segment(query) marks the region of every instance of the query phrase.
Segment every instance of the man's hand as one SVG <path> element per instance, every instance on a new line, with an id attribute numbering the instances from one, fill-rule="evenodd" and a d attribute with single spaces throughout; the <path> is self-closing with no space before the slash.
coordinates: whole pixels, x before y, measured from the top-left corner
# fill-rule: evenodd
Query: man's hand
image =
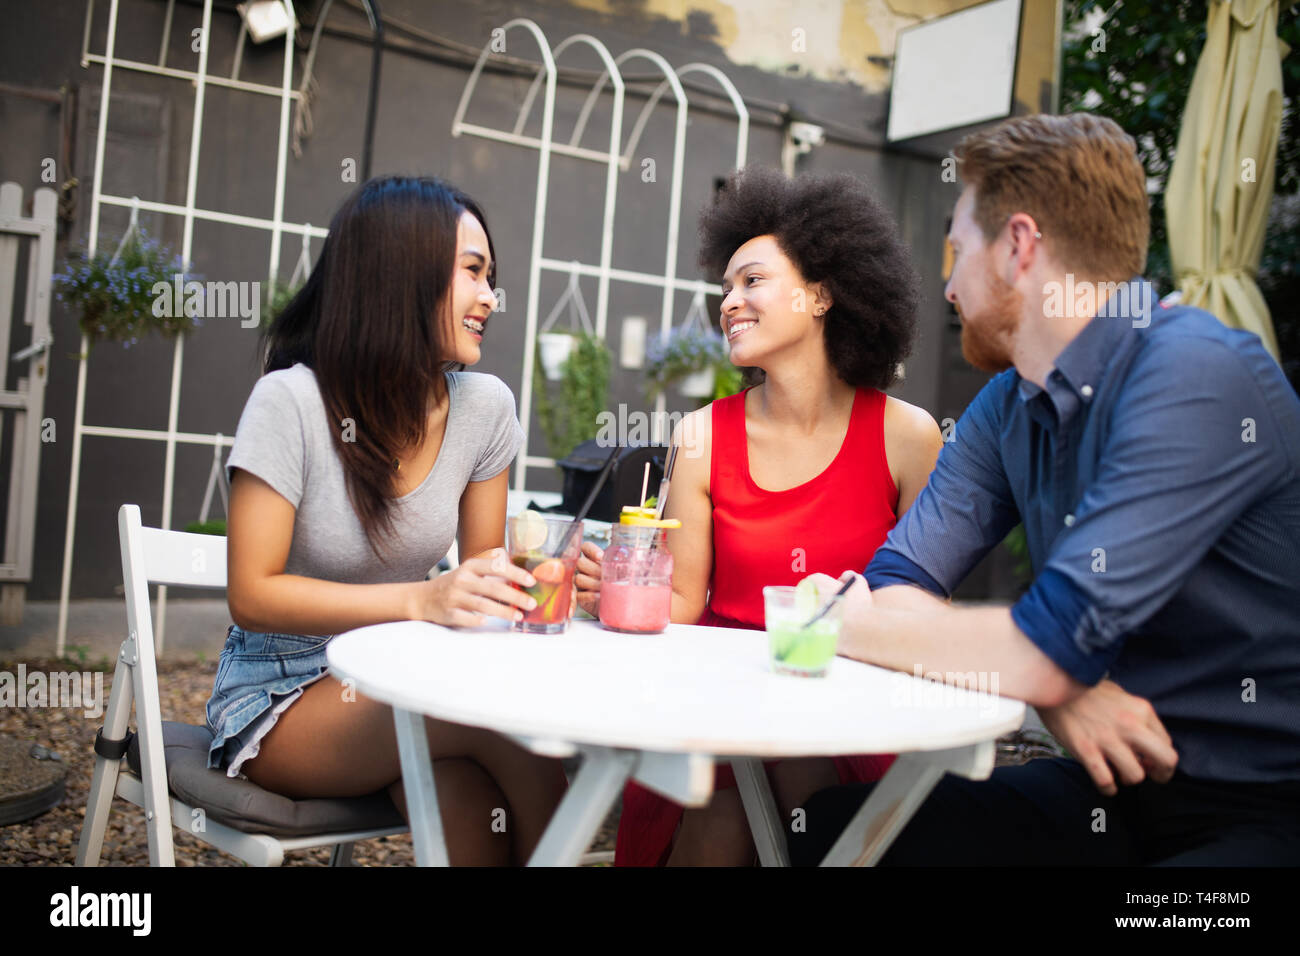
<path id="1" fill-rule="evenodd" d="M 1052 708 L 1039 708 L 1038 712 L 1048 730 L 1087 770 L 1100 791 L 1107 796 L 1116 795 L 1115 773 L 1124 785 L 1136 785 L 1148 775 L 1162 784 L 1172 777 L 1178 758 L 1170 737 L 1148 700 L 1129 694 L 1111 680 L 1104 680 L 1064 705 Z"/>
<path id="2" fill-rule="evenodd" d="M 869 586 L 861 575 L 847 569 L 838 579 L 821 572 L 806 576 L 803 580 L 815 580 L 820 603 L 824 603 L 837 593 L 846 582 L 853 582 L 841 598 L 840 616 L 842 621 L 861 623 L 872 607 L 873 599 Z M 848 656 L 855 656 L 846 653 L 844 640 L 846 629 L 842 623 L 836 653 Z"/>
<path id="3" fill-rule="evenodd" d="M 850 600 L 859 608 L 869 606 L 872 602 L 871 591 L 862 575 L 847 569 L 836 579 L 827 574 L 819 572 L 807 576 L 804 580 L 811 579 L 815 581 L 818 592 L 822 601 L 828 600 L 831 596 L 836 594 L 845 583 L 851 580 L 854 582 L 843 597 L 846 607 Z"/>

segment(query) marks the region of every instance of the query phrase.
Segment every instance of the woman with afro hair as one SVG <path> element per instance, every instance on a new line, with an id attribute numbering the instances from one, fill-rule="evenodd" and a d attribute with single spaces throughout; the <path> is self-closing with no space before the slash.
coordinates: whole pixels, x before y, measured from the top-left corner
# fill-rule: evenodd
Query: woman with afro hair
<path id="1" fill-rule="evenodd" d="M 860 571 L 923 488 L 943 443 L 931 415 L 886 394 L 913 342 L 919 283 L 892 218 L 860 181 L 847 174 L 787 178 L 775 170 L 751 167 L 732 175 L 701 216 L 699 263 L 707 275 L 722 282 L 720 325 L 734 364 L 747 370 L 748 389 L 685 416 L 672 437 L 679 450 L 666 516 L 683 522 L 667 539 L 675 561 L 671 617 L 673 622 L 763 629 L 763 586 L 793 584 L 809 574 Z M 755 851 L 730 768 L 718 766 L 711 805 L 689 811 L 630 782 L 625 791 L 616 855 L 618 865 L 749 865 Z M 889 755 L 769 761 L 768 776 L 784 816 L 823 786 L 879 779 L 892 759 Z M 579 565 L 579 602 L 592 613 L 598 609 L 600 548 L 588 544 Z"/>

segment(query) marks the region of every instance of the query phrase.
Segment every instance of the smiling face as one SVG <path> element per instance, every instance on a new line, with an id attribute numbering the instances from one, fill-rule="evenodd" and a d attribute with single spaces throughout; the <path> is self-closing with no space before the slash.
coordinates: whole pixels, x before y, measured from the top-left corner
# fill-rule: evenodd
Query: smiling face
<path id="1" fill-rule="evenodd" d="M 952 271 L 944 295 L 956 308 L 962 323 L 962 348 L 964 357 L 973 366 L 984 371 L 999 372 L 1013 365 L 1013 345 L 1019 328 L 1023 306 L 1023 295 L 996 272 L 993 259 L 993 243 L 986 241 L 983 231 L 973 218 L 974 190 L 967 186 L 956 203 L 949 239 L 954 255 Z"/>
<path id="2" fill-rule="evenodd" d="M 493 273 L 488 238 L 480 222 L 472 213 L 465 211 L 458 222 L 456 257 L 450 291 L 451 307 L 446 342 L 446 360 L 470 366 L 477 363 L 481 356 L 481 343 L 489 315 L 498 305 L 489 277 Z"/>
<path id="3" fill-rule="evenodd" d="M 807 284 L 791 260 L 784 254 L 774 236 L 764 235 L 750 240 L 735 251 L 727 265 L 722 282 L 723 297 L 720 320 L 721 329 L 730 346 L 731 360 L 735 365 L 766 368 L 771 358 L 813 342 L 822 350 L 822 317 L 829 306 L 829 299 L 819 284 Z"/>

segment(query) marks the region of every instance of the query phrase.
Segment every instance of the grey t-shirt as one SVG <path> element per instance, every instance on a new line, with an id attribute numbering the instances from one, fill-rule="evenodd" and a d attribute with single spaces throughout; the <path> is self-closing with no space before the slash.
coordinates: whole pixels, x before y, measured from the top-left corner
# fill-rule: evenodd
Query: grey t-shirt
<path id="1" fill-rule="evenodd" d="M 444 439 L 431 472 L 416 489 L 393 501 L 393 536 L 385 553 L 387 566 L 374 554 L 348 496 L 344 468 L 332 442 L 330 421 L 312 368 L 297 363 L 293 368 L 271 372 L 257 382 L 244 408 L 227 464 L 228 474 L 239 467 L 265 481 L 297 509 L 285 573 L 344 583 L 366 584 L 421 581 L 449 550 L 457 529 L 460 498 L 468 482 L 489 479 L 510 465 L 523 439 L 512 393 L 502 380 L 483 373 L 459 372 L 447 374 L 450 401 Z"/>

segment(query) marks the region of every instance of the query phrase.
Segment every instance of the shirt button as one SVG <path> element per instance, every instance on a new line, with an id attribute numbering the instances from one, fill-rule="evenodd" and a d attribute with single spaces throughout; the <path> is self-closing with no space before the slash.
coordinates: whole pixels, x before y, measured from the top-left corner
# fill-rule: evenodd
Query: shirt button
<path id="1" fill-rule="evenodd" d="M 1093 397 L 1094 389 L 1089 385 L 1085 384 L 1080 389 L 1080 393 L 1085 401 L 1089 400 Z"/>
<path id="2" fill-rule="evenodd" d="M 1067 514 L 1064 518 L 1064 523 L 1066 527 L 1070 527 L 1074 525 L 1076 520 L 1074 514 Z"/>

